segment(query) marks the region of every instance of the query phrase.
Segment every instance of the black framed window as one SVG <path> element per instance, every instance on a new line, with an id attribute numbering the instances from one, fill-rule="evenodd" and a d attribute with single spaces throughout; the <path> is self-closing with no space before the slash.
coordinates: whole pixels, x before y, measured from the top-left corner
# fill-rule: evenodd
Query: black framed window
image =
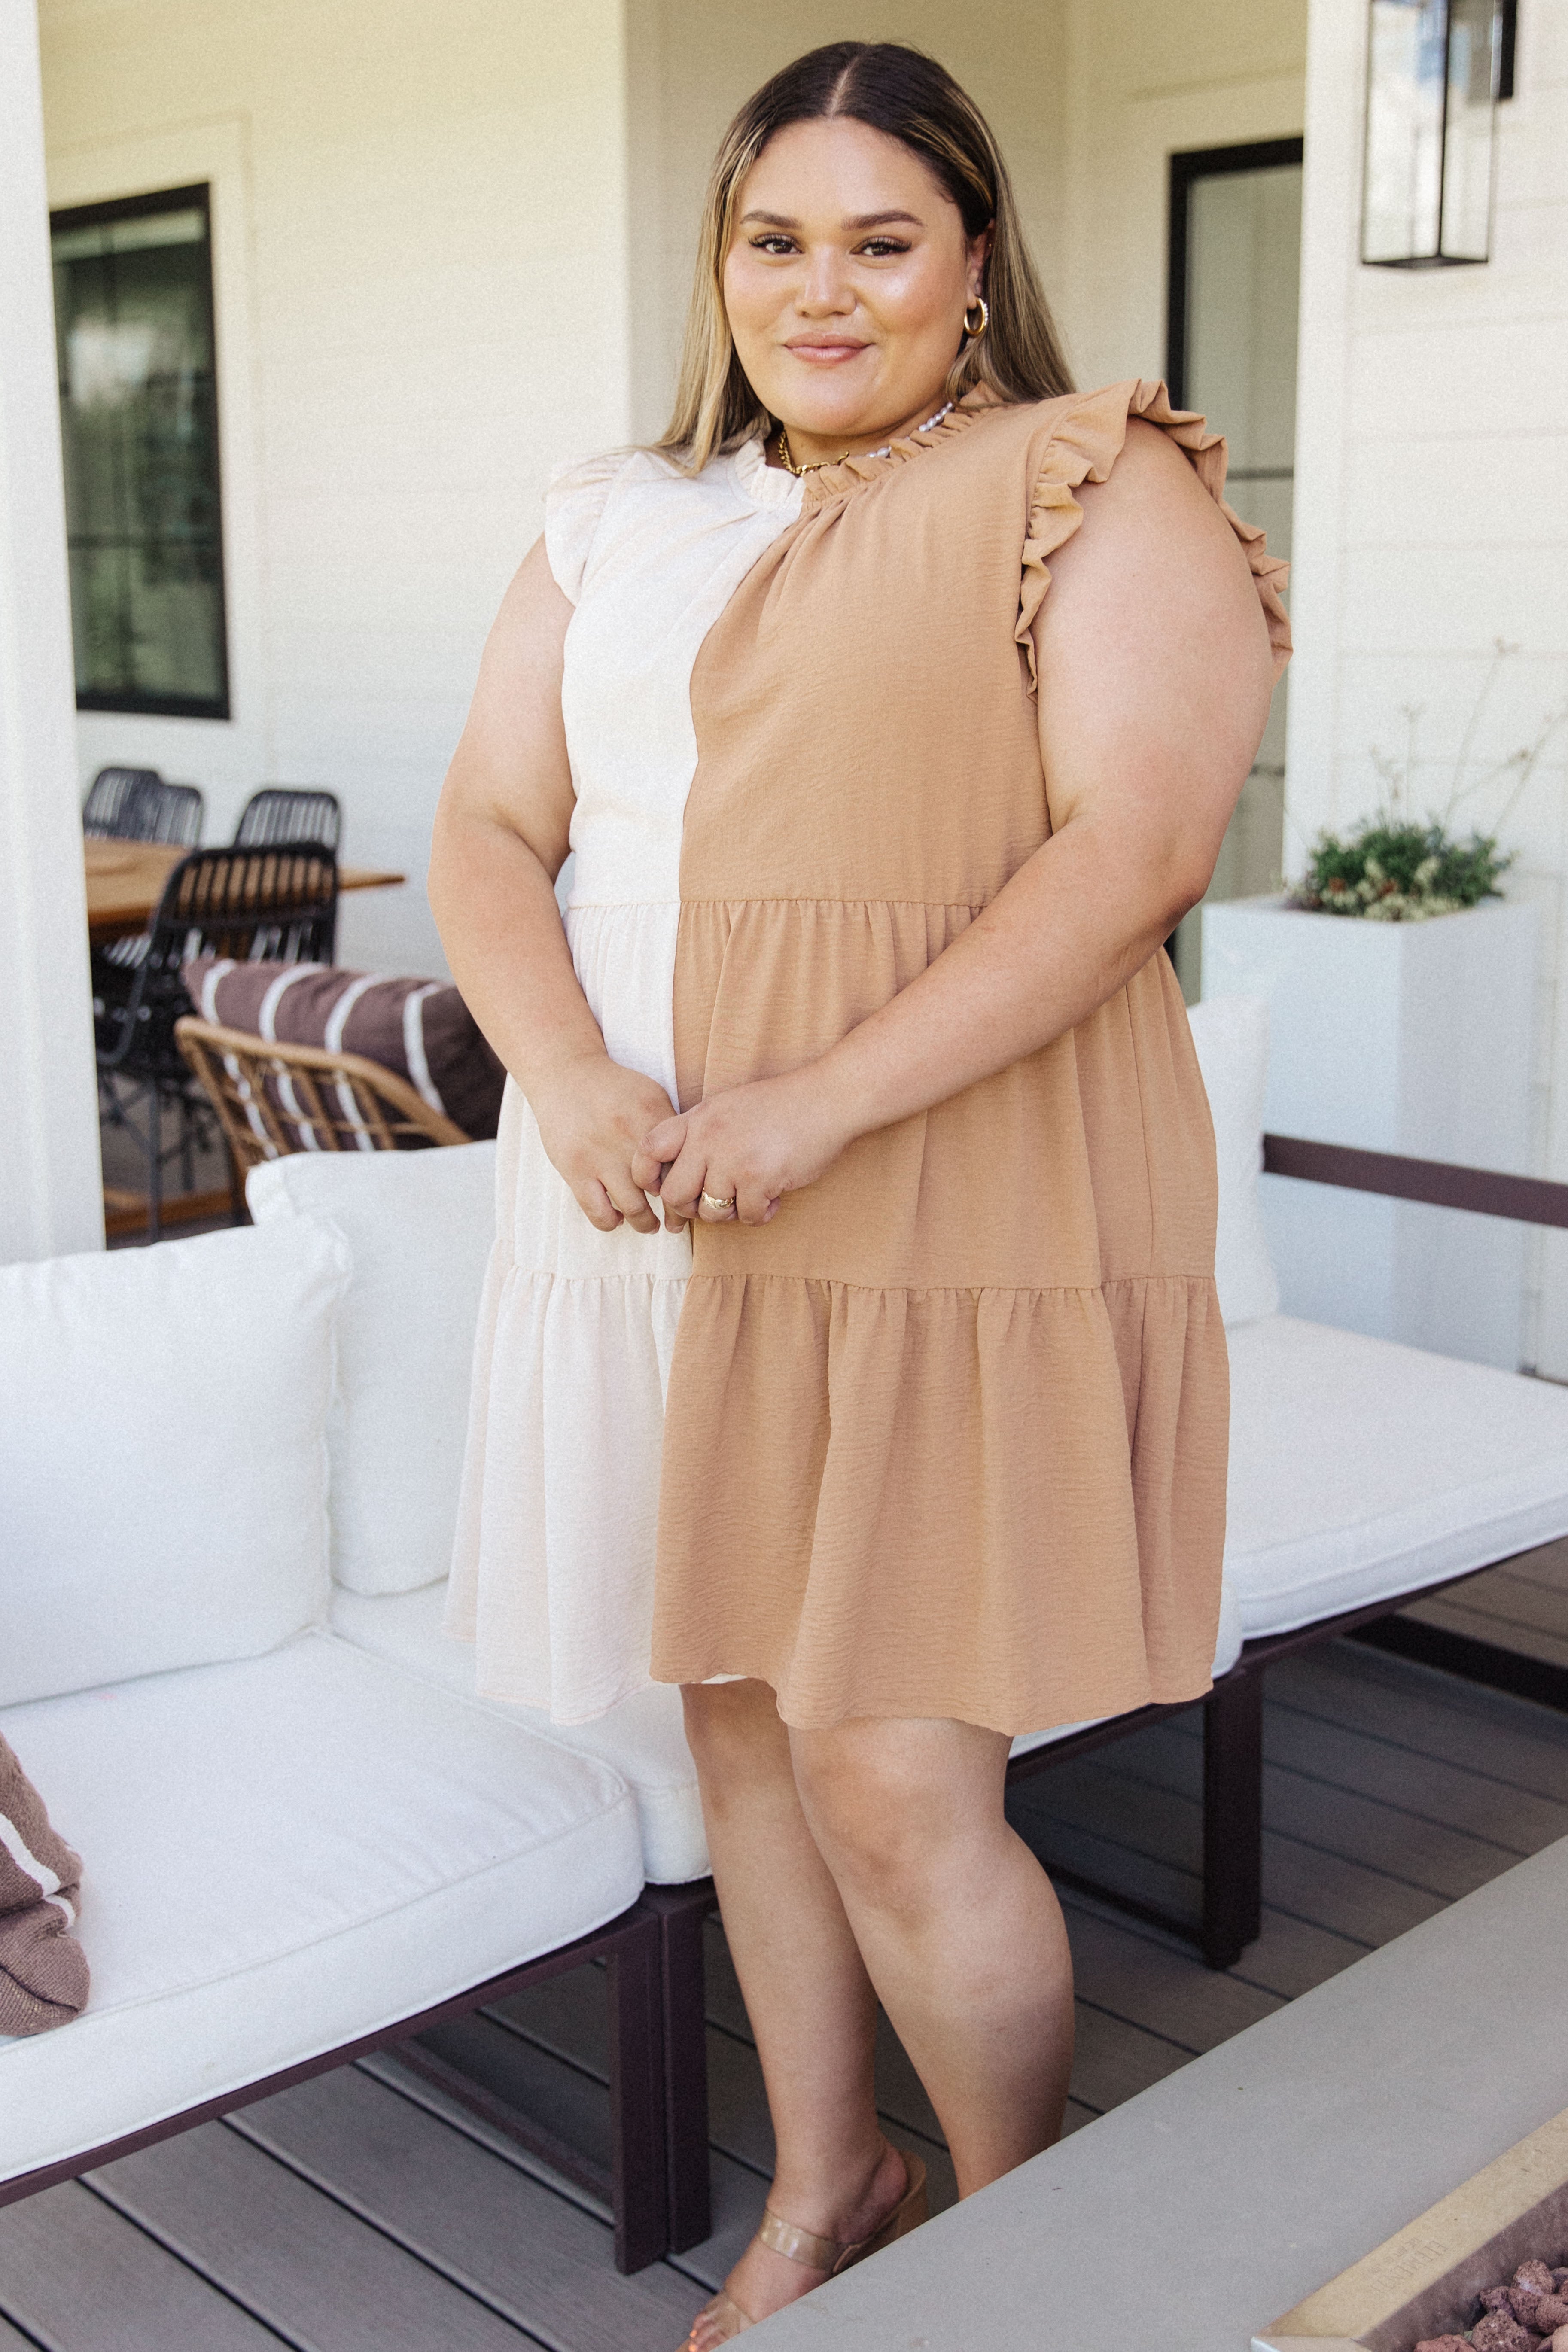
<path id="1" fill-rule="evenodd" d="M 1170 156 L 1167 375 L 1174 403 L 1202 411 L 1229 442 L 1228 498 L 1245 519 L 1266 529 L 1271 552 L 1289 556 L 1294 488 L 1295 415 L 1303 142 L 1295 138 L 1176 153 Z M 1226 837 L 1208 895 L 1217 900 L 1266 893 L 1277 887 L 1283 860 L 1286 686 L 1277 688 L 1267 730 Z M 1201 992 L 1200 926 L 1194 912 L 1178 928 L 1173 952 L 1184 989 L 1191 1001 Z"/>
<path id="2" fill-rule="evenodd" d="M 209 191 L 205 184 L 54 213 L 50 220 L 78 709 L 227 719 L 230 714 L 221 520 Z"/>

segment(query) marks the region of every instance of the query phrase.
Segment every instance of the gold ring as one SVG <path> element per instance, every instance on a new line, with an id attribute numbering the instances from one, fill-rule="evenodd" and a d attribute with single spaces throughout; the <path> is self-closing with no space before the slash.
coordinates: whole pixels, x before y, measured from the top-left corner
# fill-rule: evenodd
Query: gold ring
<path id="1" fill-rule="evenodd" d="M 700 1193 L 700 1206 L 722 1213 L 731 1210 L 736 1206 L 735 1195 L 725 1198 L 717 1197 L 705 1190 Z"/>

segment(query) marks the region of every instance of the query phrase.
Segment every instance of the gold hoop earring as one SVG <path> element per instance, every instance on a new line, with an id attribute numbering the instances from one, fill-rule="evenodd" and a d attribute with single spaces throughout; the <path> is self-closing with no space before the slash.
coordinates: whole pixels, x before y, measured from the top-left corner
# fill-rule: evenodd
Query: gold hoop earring
<path id="1" fill-rule="evenodd" d="M 984 297 L 977 295 L 973 304 L 966 307 L 963 318 L 964 333 L 973 341 L 979 341 L 986 332 L 989 323 L 989 310 Z M 980 312 L 979 325 L 972 324 L 970 311 L 976 307 Z"/>

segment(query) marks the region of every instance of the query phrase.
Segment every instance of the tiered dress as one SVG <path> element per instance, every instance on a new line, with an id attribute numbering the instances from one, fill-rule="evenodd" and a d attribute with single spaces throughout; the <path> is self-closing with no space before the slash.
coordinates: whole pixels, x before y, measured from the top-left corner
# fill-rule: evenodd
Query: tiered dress
<path id="1" fill-rule="evenodd" d="M 691 1234 L 597 1234 L 544 1158 L 531 1112 L 510 1087 L 498 1155 L 498 1238 L 485 1290 L 448 1626 L 477 1642 L 479 1688 L 584 1721 L 645 1684 L 752 1675 L 772 1685 L 786 1721 L 808 1728 L 866 1714 L 955 1717 L 1017 1735 L 1205 1689 L 1218 1612 L 1227 1415 L 1226 1349 L 1213 1285 L 1215 1181 L 1208 1112 L 1174 976 L 1161 953 L 1077 1030 L 931 1110 L 861 1139 L 765 1228 L 700 1224 Z M 645 453 L 578 471 L 552 496 L 545 539 L 554 574 L 577 608 L 566 635 L 563 699 L 576 796 L 568 940 L 609 1051 L 687 1106 L 724 1086 L 801 1066 L 908 984 L 1049 835 L 1029 627 L 1049 585 L 1048 558 L 1082 523 L 1074 487 L 1109 475 L 1133 415 L 1164 427 L 1221 500 L 1225 445 L 1151 384 L 1018 406 L 973 395 L 930 430 L 796 481 L 749 443 L 689 480 Z M 1279 563 L 1226 508 L 1248 557 L 1277 650 L 1288 649 Z"/>

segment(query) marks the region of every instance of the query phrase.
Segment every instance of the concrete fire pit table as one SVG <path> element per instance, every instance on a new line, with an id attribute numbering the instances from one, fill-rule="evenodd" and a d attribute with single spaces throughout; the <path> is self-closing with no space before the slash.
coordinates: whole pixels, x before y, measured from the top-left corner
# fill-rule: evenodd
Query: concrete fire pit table
<path id="1" fill-rule="evenodd" d="M 1568 1841 L 1564 1839 L 1074 2135 L 1068 2140 L 763 2326 L 763 2352 L 1245 2352 L 1253 2336 L 1568 2105 Z"/>

